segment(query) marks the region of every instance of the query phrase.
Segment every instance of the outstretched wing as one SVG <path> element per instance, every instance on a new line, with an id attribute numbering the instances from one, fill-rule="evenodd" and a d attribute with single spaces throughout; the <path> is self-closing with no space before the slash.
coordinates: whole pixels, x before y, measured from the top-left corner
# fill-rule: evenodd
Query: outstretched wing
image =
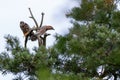
<path id="1" fill-rule="evenodd" d="M 28 38 L 29 36 L 32 31 L 28 24 L 22 21 L 20 23 L 20 27 L 25 37 L 25 41 L 24 46 L 26 49 Z"/>
<path id="2" fill-rule="evenodd" d="M 30 33 L 31 29 L 28 24 L 22 21 L 20 23 L 20 27 L 25 37 Z"/>

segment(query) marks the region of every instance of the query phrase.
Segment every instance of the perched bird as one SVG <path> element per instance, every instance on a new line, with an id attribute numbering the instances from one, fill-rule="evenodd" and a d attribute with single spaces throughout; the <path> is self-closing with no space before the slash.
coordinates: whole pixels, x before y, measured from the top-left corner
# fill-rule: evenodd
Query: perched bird
<path id="1" fill-rule="evenodd" d="M 54 30 L 54 28 L 52 26 L 49 26 L 49 25 L 48 26 L 42 26 L 42 27 L 36 28 L 36 27 L 30 28 L 30 26 L 26 23 L 23 21 L 20 22 L 20 27 L 25 37 L 25 42 L 24 45 L 26 49 L 26 46 L 27 46 L 27 42 L 29 38 L 31 41 L 36 41 L 38 39 L 39 45 L 43 44 L 44 41 L 43 40 L 44 40 L 44 38 L 41 37 L 41 35 L 44 35 L 45 36 L 45 39 L 46 39 L 46 37 L 45 35 L 47 30 Z M 33 30 L 36 30 L 36 33 L 33 32 Z M 46 40 L 45 41 L 46 41 Z"/>
<path id="2" fill-rule="evenodd" d="M 46 32 L 47 30 L 54 30 L 54 28 L 52 26 L 42 26 L 42 27 L 40 27 L 37 29 L 37 32 L 35 34 L 37 36 L 38 39 L 39 47 L 42 44 L 42 45 L 45 45 L 45 42 L 46 42 L 46 37 L 47 37 Z M 44 35 L 44 38 L 41 37 L 42 35 Z M 46 35 L 46 36 L 45 35 Z"/>
<path id="3" fill-rule="evenodd" d="M 43 26 L 37 29 L 37 33 L 36 31 L 35 35 L 39 35 L 40 36 L 46 33 L 47 30 L 54 30 L 54 28 L 53 27 L 48 25 L 49 26 L 45 25 L 47 26 Z"/>

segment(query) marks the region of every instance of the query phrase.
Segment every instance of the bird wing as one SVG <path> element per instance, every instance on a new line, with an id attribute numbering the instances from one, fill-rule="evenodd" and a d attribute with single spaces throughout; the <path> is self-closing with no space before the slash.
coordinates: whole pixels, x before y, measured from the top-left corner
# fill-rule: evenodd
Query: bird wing
<path id="1" fill-rule="evenodd" d="M 28 24 L 22 21 L 20 23 L 20 27 L 25 37 L 30 33 L 31 29 Z"/>

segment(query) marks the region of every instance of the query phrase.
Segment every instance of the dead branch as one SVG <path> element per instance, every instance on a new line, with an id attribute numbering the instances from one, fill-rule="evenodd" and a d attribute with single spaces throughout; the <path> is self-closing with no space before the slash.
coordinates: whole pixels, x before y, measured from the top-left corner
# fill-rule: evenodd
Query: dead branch
<path id="1" fill-rule="evenodd" d="M 46 40 L 47 36 L 51 35 L 47 33 L 45 33 L 43 37 L 41 36 L 39 37 L 43 40 L 41 45 L 45 46 L 46 48 Z"/>
<path id="2" fill-rule="evenodd" d="M 42 15 L 40 25 L 38 25 L 38 24 L 32 13 L 31 9 L 29 7 L 30 16 L 31 14 L 30 18 L 33 19 L 34 22 L 36 26 L 37 27 L 33 26 L 35 27 L 31 28 L 32 32 L 34 30 L 37 32 L 38 31 L 40 27 L 42 27 L 44 15 L 43 11 L 41 14 Z M 47 36 L 51 35 L 46 33 L 45 33 L 43 37 L 40 35 L 35 36 L 37 37 L 39 48 L 42 44 L 43 45 L 46 47 L 46 40 Z"/>
<path id="3" fill-rule="evenodd" d="M 44 15 L 43 11 L 41 14 L 42 15 L 41 22 L 39 27 L 42 27 Z"/>
<path id="4" fill-rule="evenodd" d="M 33 27 L 32 30 L 36 30 L 36 32 L 38 28 L 42 26 L 44 15 L 44 13 L 42 13 L 42 16 L 40 26 L 38 26 L 38 24 L 32 13 L 31 9 L 29 7 L 29 11 L 31 16 L 30 18 L 32 18 L 35 23 L 36 27 Z M 40 46 L 42 43 L 43 39 L 39 36 L 37 36 L 38 40 L 38 45 Z"/>
<path id="5" fill-rule="evenodd" d="M 39 36 L 37 36 L 38 40 L 38 42 L 39 48 L 42 44 L 42 38 Z"/>
<path id="6" fill-rule="evenodd" d="M 46 40 L 47 36 L 51 35 L 46 33 L 45 33 L 43 39 L 43 44 L 46 48 Z"/>
<path id="7" fill-rule="evenodd" d="M 31 15 L 30 18 L 32 18 L 35 23 L 36 27 L 38 28 L 39 27 L 37 22 L 32 13 L 31 9 L 29 7 L 29 11 Z"/>

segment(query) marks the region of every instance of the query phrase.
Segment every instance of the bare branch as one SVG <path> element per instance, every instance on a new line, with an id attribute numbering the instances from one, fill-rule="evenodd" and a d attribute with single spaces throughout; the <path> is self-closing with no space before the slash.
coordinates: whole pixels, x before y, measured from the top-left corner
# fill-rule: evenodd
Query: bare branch
<path id="1" fill-rule="evenodd" d="M 51 35 L 47 33 L 45 33 L 43 39 L 43 44 L 46 48 L 46 40 L 47 36 Z"/>
<path id="2" fill-rule="evenodd" d="M 46 47 L 46 38 L 47 38 L 47 36 L 51 35 L 51 34 L 45 33 L 43 37 L 41 35 L 40 38 L 42 39 L 42 42 L 41 45 L 45 46 Z M 40 42 L 40 41 L 39 41 Z M 40 44 L 40 43 L 39 44 Z"/>
<path id="3" fill-rule="evenodd" d="M 41 16 L 42 14 L 41 22 L 39 27 L 41 27 L 43 23 L 44 13 L 42 11 Z"/>
<path id="4" fill-rule="evenodd" d="M 47 36 L 49 36 L 50 34 L 45 33 L 46 32 L 46 30 L 44 30 L 44 29 L 48 28 L 47 30 L 53 30 L 53 27 L 52 26 L 46 26 L 46 28 L 42 27 L 42 24 L 43 24 L 44 13 L 43 12 L 41 13 L 42 17 L 41 17 L 41 22 L 40 22 L 40 25 L 38 25 L 37 21 L 36 21 L 35 17 L 34 17 L 30 8 L 28 8 L 31 16 L 29 17 L 34 20 L 33 20 L 36 26 L 33 27 L 31 28 L 30 28 L 30 31 L 27 34 L 28 34 L 25 40 L 25 48 L 27 44 L 28 37 L 30 36 L 31 41 L 35 41 L 35 40 L 38 40 L 38 44 L 40 48 L 41 45 L 44 45 L 46 47 L 46 38 L 47 38 Z M 41 35 L 35 35 L 33 31 L 35 30 L 37 34 L 38 31 L 43 31 L 45 33 L 43 37 L 41 35 L 43 35 L 42 33 Z M 40 27 L 42 27 L 41 29 Z M 39 29 L 40 28 L 40 30 Z M 43 30 L 42 29 L 43 29 Z M 39 32 L 40 33 L 40 32 Z"/>
<path id="5" fill-rule="evenodd" d="M 38 29 L 38 24 L 32 13 L 31 9 L 29 7 L 29 11 L 31 15 L 30 19 L 31 17 L 35 23 L 35 24 Z"/>
<path id="6" fill-rule="evenodd" d="M 38 42 L 39 48 L 42 44 L 42 38 L 39 37 L 41 36 L 37 36 L 38 40 Z"/>

